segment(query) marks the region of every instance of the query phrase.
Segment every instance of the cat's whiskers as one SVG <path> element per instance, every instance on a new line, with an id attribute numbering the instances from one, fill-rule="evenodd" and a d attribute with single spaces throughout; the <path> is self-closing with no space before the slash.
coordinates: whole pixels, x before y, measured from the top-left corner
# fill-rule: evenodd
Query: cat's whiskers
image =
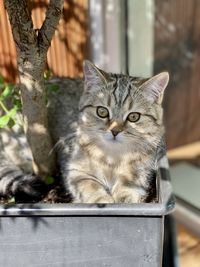
<path id="1" fill-rule="evenodd" d="M 54 154 L 55 150 L 61 149 L 65 147 L 65 138 L 63 138 L 58 141 L 56 143 L 50 151 L 49 153 L 49 157 L 53 152 Z"/>
<path id="2" fill-rule="evenodd" d="M 84 171 L 78 169 L 72 168 L 74 169 L 66 169 L 66 171 L 68 171 L 81 173 L 85 176 L 77 176 L 73 179 L 73 183 L 77 183 L 84 180 L 89 180 L 94 181 L 101 185 L 105 190 L 107 193 L 110 192 L 110 187 L 108 182 L 106 178 L 104 176 L 102 180 L 102 176 L 101 179 L 96 176 L 93 175 Z"/>
<path id="3" fill-rule="evenodd" d="M 154 161 L 156 151 L 163 134 L 163 127 L 157 123 L 157 120 L 161 121 L 162 115 L 162 108 L 158 99 L 163 93 L 168 81 L 168 76 L 166 72 L 150 79 L 140 79 L 121 74 L 110 74 L 100 70 L 90 63 L 86 63 L 84 92 L 80 102 L 80 107 L 82 111 L 79 127 L 81 129 L 78 134 L 78 142 L 80 146 L 74 166 L 81 166 L 86 172 L 76 179 L 91 180 L 97 183 L 94 186 L 89 183 L 80 186 L 80 191 L 77 190 L 77 197 L 80 196 L 81 201 L 85 201 L 91 203 L 96 200 L 101 202 L 104 200 L 113 203 L 106 194 L 102 195 L 101 185 L 112 196 L 115 202 L 143 202 L 146 196 L 149 183 L 149 172 L 156 167 Z M 140 114 L 139 119 L 134 120 L 129 114 L 134 113 Z M 73 175 L 69 179 L 69 187 L 75 177 Z M 92 176 L 85 177 L 85 176 L 91 172 Z M 134 189 L 137 198 L 134 196 Z M 102 112 L 99 112 L 100 108 Z"/>

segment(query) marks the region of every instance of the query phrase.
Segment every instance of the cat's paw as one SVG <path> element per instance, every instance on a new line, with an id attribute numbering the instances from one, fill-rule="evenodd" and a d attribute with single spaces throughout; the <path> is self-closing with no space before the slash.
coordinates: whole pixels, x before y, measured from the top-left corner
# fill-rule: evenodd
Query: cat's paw
<path id="1" fill-rule="evenodd" d="M 116 187 L 112 195 L 114 199 L 115 203 L 141 203 L 145 202 L 146 192 L 143 190 L 138 190 L 138 188 L 133 188 L 121 185 L 117 186 L 119 187 Z"/>
<path id="2" fill-rule="evenodd" d="M 114 196 L 113 196 L 116 204 L 117 203 L 128 203 L 126 204 L 135 203 L 139 203 L 143 202 L 141 196 L 139 194 L 132 192 L 121 192 L 123 193 L 114 194 Z"/>
<path id="3" fill-rule="evenodd" d="M 97 196 L 95 197 L 91 197 L 81 201 L 83 203 L 87 203 L 89 204 L 94 203 L 101 204 L 114 203 L 114 200 L 111 196 L 107 195 L 105 196 L 101 196 L 97 197 Z"/>
<path id="4" fill-rule="evenodd" d="M 115 202 L 112 196 L 102 196 L 98 198 L 95 200 L 96 201 L 92 203 L 103 203 L 101 204 L 114 203 Z"/>
<path id="5" fill-rule="evenodd" d="M 101 196 L 85 197 L 85 199 L 83 195 L 81 199 L 75 199 L 74 198 L 73 203 L 78 203 L 93 204 L 104 204 L 113 203 L 115 202 L 113 197 L 108 195 L 103 195 Z"/>
<path id="6" fill-rule="evenodd" d="M 140 201 L 137 197 L 127 196 L 123 196 L 119 198 L 117 198 L 116 203 L 124 203 L 128 204 L 133 203 L 140 203 Z"/>

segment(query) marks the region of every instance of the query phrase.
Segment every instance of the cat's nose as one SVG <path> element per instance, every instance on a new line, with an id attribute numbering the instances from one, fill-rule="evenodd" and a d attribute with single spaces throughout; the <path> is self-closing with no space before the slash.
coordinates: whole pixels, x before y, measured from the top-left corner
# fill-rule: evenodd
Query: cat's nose
<path id="1" fill-rule="evenodd" d="M 116 129 L 112 129 L 111 131 L 114 137 L 118 135 L 121 131 L 122 130 Z"/>
<path id="2" fill-rule="evenodd" d="M 122 129 L 122 124 L 116 121 L 113 121 L 109 127 L 108 130 L 110 130 L 112 133 L 113 137 L 116 137 L 121 131 L 122 133 L 123 127 Z"/>

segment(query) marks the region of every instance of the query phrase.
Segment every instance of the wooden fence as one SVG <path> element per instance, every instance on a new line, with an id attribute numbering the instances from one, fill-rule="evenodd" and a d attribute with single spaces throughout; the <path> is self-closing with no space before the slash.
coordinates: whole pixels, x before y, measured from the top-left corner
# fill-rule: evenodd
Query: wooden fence
<path id="1" fill-rule="evenodd" d="M 65 0 L 64 7 L 64 12 L 58 28 L 52 41 L 51 46 L 48 52 L 48 64 L 47 68 L 51 69 L 54 74 L 61 77 L 66 76 L 74 77 L 82 75 L 82 62 L 87 54 L 87 44 L 88 26 L 87 28 L 88 18 L 87 12 L 88 4 L 88 0 Z M 6 78 L 7 81 L 16 82 L 17 78 L 16 63 L 16 54 L 15 45 L 13 40 L 10 26 L 5 8 L 2 0 L 0 2 L 0 75 Z M 48 1 L 46 0 L 32 0 L 30 3 L 30 7 L 32 11 L 32 17 L 35 30 L 40 28 L 44 19 Z"/>
<path id="2" fill-rule="evenodd" d="M 164 70 L 168 70 L 171 76 L 170 83 L 167 89 L 164 102 L 166 133 L 168 148 L 171 148 L 195 141 L 200 140 L 200 125 L 199 121 L 200 105 L 200 19 L 200 1 L 192 0 L 169 0 L 167 1 L 155 0 L 154 53 L 154 72 L 157 73 Z M 88 0 L 65 0 L 64 14 L 55 35 L 48 53 L 48 66 L 56 76 L 69 76 L 73 77 L 82 75 L 82 61 L 87 55 L 88 23 Z M 0 1 L 0 74 L 4 76 L 9 81 L 16 81 L 16 54 L 9 23 L 6 12 L 3 5 L 3 1 Z M 45 15 L 47 0 L 34 0 L 30 1 L 35 29 L 40 28 Z"/>
<path id="3" fill-rule="evenodd" d="M 164 104 L 166 132 L 168 147 L 171 148 L 195 141 L 200 140 L 200 70 L 200 1 L 192 0 L 171 0 L 165 1 L 155 0 L 156 11 L 155 14 L 155 55 L 154 53 L 155 61 L 154 69 L 156 73 L 163 70 L 168 70 L 170 73 L 170 82 L 166 92 Z"/>

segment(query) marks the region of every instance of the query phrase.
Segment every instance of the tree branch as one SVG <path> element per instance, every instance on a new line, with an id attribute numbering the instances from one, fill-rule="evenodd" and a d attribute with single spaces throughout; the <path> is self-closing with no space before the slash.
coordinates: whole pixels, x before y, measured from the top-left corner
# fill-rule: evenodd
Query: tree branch
<path id="1" fill-rule="evenodd" d="M 33 24 L 30 12 L 28 8 L 27 0 L 4 0 L 5 6 L 7 10 L 12 29 L 12 31 L 15 43 L 16 43 L 16 47 L 21 51 L 26 51 L 30 49 L 30 45 L 37 44 L 37 36 L 33 28 Z"/>
<path id="2" fill-rule="evenodd" d="M 40 30 L 39 29 L 38 38 L 39 48 L 47 51 L 49 47 L 53 36 L 59 21 L 62 14 L 63 7 L 64 3 L 64 0 L 50 0 L 46 14 L 46 17 Z"/>
<path id="3" fill-rule="evenodd" d="M 55 153 L 49 154 L 52 149 L 52 140 L 48 128 L 47 111 L 45 99 L 45 88 L 43 74 L 46 62 L 47 54 L 48 49 L 57 25 L 61 16 L 64 3 L 64 0 L 50 0 L 46 13 L 46 17 L 42 26 L 38 33 L 38 35 L 34 29 L 31 14 L 28 7 L 28 0 L 4 0 L 8 13 L 17 50 L 17 56 L 21 93 L 23 105 L 24 127 L 27 139 L 32 151 L 33 157 L 33 166 L 34 172 L 42 177 L 48 175 L 54 174 L 55 170 Z"/>

